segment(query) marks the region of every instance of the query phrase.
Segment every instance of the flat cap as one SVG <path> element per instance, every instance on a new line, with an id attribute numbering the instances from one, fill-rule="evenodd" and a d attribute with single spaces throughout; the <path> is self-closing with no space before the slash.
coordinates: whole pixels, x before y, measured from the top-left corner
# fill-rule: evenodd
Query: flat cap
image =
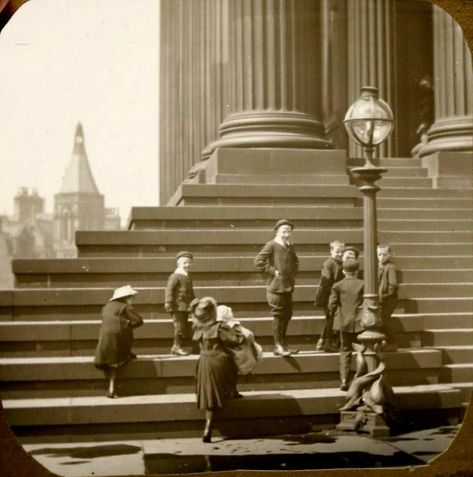
<path id="1" fill-rule="evenodd" d="M 179 251 L 176 256 L 176 260 L 181 259 L 179 258 L 186 257 L 192 259 L 194 258 L 192 253 L 187 251 Z"/>

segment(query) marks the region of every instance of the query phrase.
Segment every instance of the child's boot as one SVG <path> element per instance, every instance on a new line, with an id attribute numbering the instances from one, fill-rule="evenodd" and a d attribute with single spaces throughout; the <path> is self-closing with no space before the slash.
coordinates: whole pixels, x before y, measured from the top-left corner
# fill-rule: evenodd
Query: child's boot
<path id="1" fill-rule="evenodd" d="M 273 331 L 274 345 L 275 345 L 273 353 L 276 356 L 289 356 L 290 352 L 284 349 L 281 342 L 281 333 L 282 325 L 281 318 L 273 318 Z"/>
<path id="2" fill-rule="evenodd" d="M 176 333 L 174 338 L 174 342 L 172 347 L 171 349 L 171 353 L 172 355 L 181 356 L 187 356 L 189 353 L 185 351 L 182 347 L 183 340 L 183 336 L 179 333 Z"/>

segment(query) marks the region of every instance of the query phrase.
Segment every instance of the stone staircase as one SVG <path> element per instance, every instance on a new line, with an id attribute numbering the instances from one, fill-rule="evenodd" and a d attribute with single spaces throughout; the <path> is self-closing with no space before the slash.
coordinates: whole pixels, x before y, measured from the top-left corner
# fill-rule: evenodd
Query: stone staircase
<path id="1" fill-rule="evenodd" d="M 340 151 L 293 151 L 289 166 L 284 151 L 272 156 L 270 152 L 235 157 L 239 151 L 221 149 L 209 160 L 204 184 L 201 177 L 179 188 L 168 207 L 133 207 L 127 231 L 77 232 L 78 259 L 16 260 L 13 264 L 17 289 L 0 292 L 0 392 L 7 419 L 22 440 L 80 438 L 104 439 L 147 435 L 193 435 L 200 432 L 203 416 L 195 408 L 193 381 L 197 355 L 181 358 L 169 356 L 173 326 L 162 308 L 167 275 L 174 269 L 174 253 L 184 248 L 195 252 L 193 278 L 197 296 L 209 295 L 230 306 L 247 327 L 253 330 L 266 355 L 249 378 L 241 377 L 239 387 L 247 397 L 230 403 L 218 426 L 223 434 L 290 432 L 332 426 L 338 421 L 338 408 L 344 401 L 344 393 L 338 390 L 338 354 L 313 351 L 324 320 L 320 310 L 312 308 L 317 283 L 330 240 L 340 239 L 363 248 L 361 195 L 345 174 L 346 158 Z M 473 388 L 473 191 L 434 189 L 418 159 L 383 159 L 380 164 L 390 169 L 379 183 L 378 206 L 379 241 L 392 243 L 396 263 L 403 272 L 399 306 L 394 317 L 394 326 L 400 351 L 386 354 L 387 377 L 396 392 L 396 407 L 402 415 L 442 419 L 460 417 Z M 301 264 L 295 295 L 295 316 L 289 327 L 290 342 L 300 348 L 302 353 L 286 359 L 272 357 L 271 328 L 263 281 L 253 266 L 254 255 L 271 236 L 273 223 L 282 216 L 295 222 L 294 240 Z M 98 334 L 101 306 L 109 299 L 112 289 L 127 282 L 140 289 L 135 308 L 145 317 L 145 325 L 136 331 L 134 350 L 140 357 L 123 370 L 119 382 L 120 400 L 106 399 L 103 375 L 91 365 Z M 277 174 L 267 175 L 268 165 L 274 166 Z M 243 159 L 236 170 L 235 159 Z"/>

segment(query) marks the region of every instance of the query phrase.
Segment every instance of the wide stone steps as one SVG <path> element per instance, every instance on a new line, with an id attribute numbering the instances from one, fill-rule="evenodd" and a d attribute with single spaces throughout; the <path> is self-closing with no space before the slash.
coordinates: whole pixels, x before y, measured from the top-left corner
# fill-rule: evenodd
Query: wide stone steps
<path id="1" fill-rule="evenodd" d="M 338 220 L 337 227 L 344 226 L 346 222 L 352 225 L 357 221 L 362 220 L 363 212 L 361 207 L 347 206 L 342 207 L 314 206 L 283 206 L 276 208 L 255 206 L 173 207 L 133 207 L 130 216 L 128 228 L 135 230 L 147 230 L 183 228 L 193 228 L 197 225 L 202 228 L 249 227 L 261 228 L 263 225 L 272 227 L 276 221 L 282 217 L 289 218 L 295 225 L 297 229 L 304 227 L 314 227 L 314 223 L 324 228 Z M 385 209 L 381 208 L 378 212 L 378 219 L 391 220 L 406 219 L 410 220 L 423 219 L 431 220 L 438 219 L 471 220 L 471 210 L 458 208 L 449 209 L 427 208 L 414 209 L 410 208 L 401 209 L 397 208 Z"/>
<path id="2" fill-rule="evenodd" d="M 99 287 L 109 286 L 114 287 L 127 283 L 137 286 L 153 286 L 165 282 L 175 266 L 175 257 L 145 258 L 126 258 L 119 257 L 106 259 L 98 258 L 64 259 L 25 259 L 13 260 L 12 269 L 15 275 L 15 285 L 20 288 Z M 466 282 L 473 279 L 473 257 L 464 256 L 454 257 L 428 257 L 416 256 L 404 257 L 396 256 L 395 263 L 400 270 L 401 282 L 422 282 L 431 281 L 434 275 L 438 282 L 449 282 L 453 281 Z M 217 273 L 219 284 L 227 286 L 261 284 L 262 277 L 255 267 L 253 257 L 197 257 L 194 262 L 192 273 L 194 284 L 204 286 L 213 285 Z M 297 279 L 297 284 L 315 284 L 320 278 L 320 271 L 326 256 L 299 256 L 300 267 Z"/>
<path id="3" fill-rule="evenodd" d="M 443 353 L 443 357 L 442 360 L 444 364 L 471 364 L 472 360 L 473 352 L 473 345 L 449 345 L 445 346 L 440 346 L 436 348 L 441 349 Z M 471 381 L 473 384 L 473 379 Z"/>
<path id="4" fill-rule="evenodd" d="M 106 425 L 102 432 L 114 433 L 113 424 L 125 424 L 132 426 L 125 430 L 121 427 L 121 433 L 133 432 L 132 423 L 152 423 L 155 432 L 161 435 L 175 435 L 183 438 L 188 432 L 201 433 L 202 419 L 202 412 L 195 408 L 195 394 L 191 394 L 130 396 L 112 400 L 102 396 L 26 399 L 4 399 L 3 404 L 7 421 L 21 435 L 20 426 L 49 426 L 54 425 L 67 426 L 90 425 Z M 344 404 L 346 393 L 335 388 L 323 389 L 268 390 L 263 393 L 259 391 L 247 392 L 245 399 L 229 401 L 227 410 L 220 415 L 216 423 L 217 430 L 224 428 L 229 421 L 236 421 L 239 427 L 246 428 L 256 421 L 269 417 L 276 427 L 278 419 L 303 417 L 308 420 L 315 416 L 325 417 L 333 414 L 338 419 L 338 409 Z M 396 406 L 399 410 L 420 411 L 432 409 L 433 402 L 438 413 L 446 409 L 457 409 L 461 407 L 462 399 L 461 391 L 449 385 L 431 384 L 433 385 L 395 386 Z M 60 428 L 52 436 L 61 434 Z M 192 422 L 197 422 L 198 426 L 191 426 Z M 63 432 L 67 432 L 68 428 L 63 428 Z"/>
<path id="5" fill-rule="evenodd" d="M 113 293 L 111 288 L 80 289 L 63 289 L 53 288 L 51 289 L 20 289 L 13 291 L 0 291 L 0 300 L 3 305 L 0 309 L 0 321 L 50 320 L 79 319 L 89 319 L 94 318 Z M 460 283 L 455 285 L 440 283 L 414 283 L 410 284 L 402 283 L 400 287 L 400 300 L 399 307 L 409 312 L 436 312 L 435 306 L 440 306 L 439 312 L 445 311 L 445 307 L 451 311 L 470 311 L 473 293 L 473 283 Z M 213 296 L 218 302 L 231 306 L 238 317 L 253 311 L 259 315 L 267 313 L 265 286 L 195 287 L 196 296 Z M 161 318 L 166 316 L 163 310 L 164 293 L 165 287 L 141 288 L 135 302 L 136 309 L 147 318 Z M 296 288 L 294 295 L 294 306 L 295 314 L 309 314 L 313 312 L 313 302 L 317 286 L 301 285 Z"/>
<path id="6" fill-rule="evenodd" d="M 181 188 L 186 197 L 213 197 L 217 198 L 232 197 L 278 197 L 283 200 L 287 198 L 306 197 L 320 198 L 327 197 L 332 199 L 341 198 L 356 198 L 363 197 L 355 185 L 342 185 L 335 187 L 328 185 L 311 185 L 305 184 L 289 185 L 281 184 L 275 189 L 274 185 L 256 184 L 182 184 Z M 473 189 L 434 189 L 430 186 L 412 188 L 400 186 L 401 187 L 386 187 L 379 190 L 378 197 L 436 198 L 441 199 L 455 198 L 462 199 L 473 199 Z"/>
<path id="7" fill-rule="evenodd" d="M 0 357 L 62 356 L 72 356 L 93 355 L 99 334 L 100 322 L 99 315 L 90 320 L 48 320 L 0 322 Z M 397 314 L 392 317 L 392 324 L 397 343 L 402 347 L 416 347 L 424 345 L 434 346 L 433 331 L 438 328 L 442 329 L 446 326 L 461 333 L 473 327 L 473 315 L 469 313 L 435 314 Z M 134 331 L 134 348 L 138 354 L 168 353 L 172 343 L 173 329 L 172 320 L 168 317 L 160 319 L 146 319 L 144 326 Z M 323 328 L 324 320 L 320 310 L 314 309 L 313 314 L 306 316 L 294 316 L 288 330 L 288 339 L 291 344 L 300 349 L 313 351 L 317 340 Z M 272 350 L 272 340 L 271 319 L 267 315 L 241 318 L 243 325 L 253 331 L 259 343 L 267 350 Z"/>
<path id="8" fill-rule="evenodd" d="M 93 358 L 89 356 L 65 357 L 0 358 L 0 395 L 2 399 L 67 397 L 103 395 L 106 389 L 104 374 L 93 366 Z M 338 353 L 318 353 L 303 351 L 297 355 L 283 359 L 274 356 L 270 353 L 266 353 L 249 376 L 239 376 L 239 391 L 259 391 L 295 389 L 316 389 L 337 387 L 339 383 L 339 360 Z M 117 392 L 121 395 L 167 394 L 195 393 L 195 372 L 198 356 L 192 355 L 177 358 L 170 355 L 140 355 L 119 373 L 120 388 Z M 386 377 L 391 385 L 404 385 L 434 384 L 439 382 L 439 374 L 442 367 L 442 350 L 429 349 L 409 350 L 400 349 L 396 352 L 384 353 L 387 368 Z"/>
<path id="9" fill-rule="evenodd" d="M 139 230 L 148 229 L 203 228 L 267 228 L 271 230 L 275 222 L 282 217 L 290 218 L 297 228 L 304 227 L 326 228 L 331 225 L 336 228 L 345 227 L 362 226 L 362 209 L 352 205 L 343 207 L 323 206 L 296 206 L 273 208 L 254 206 L 172 207 L 134 207 L 131 212 L 128 228 Z"/>
<path id="10" fill-rule="evenodd" d="M 421 208 L 417 209 L 409 208 L 404 209 L 398 208 L 378 208 L 378 218 L 382 220 L 385 219 L 394 220 L 405 219 L 409 220 L 426 219 L 431 220 L 435 219 L 444 220 L 450 218 L 457 220 L 471 220 L 472 214 L 470 209 L 466 208 L 454 208 L 450 209 L 432 208 Z"/>
<path id="11" fill-rule="evenodd" d="M 273 237 L 269 231 L 255 229 L 221 230 L 210 230 L 188 229 L 186 234 L 179 230 L 99 231 L 76 232 L 76 240 L 79 257 L 140 256 L 169 256 L 184 248 L 206 255 L 214 255 L 256 254 L 264 243 Z M 416 255 L 416 245 L 430 243 L 435 254 L 445 255 L 443 250 L 455 244 L 469 244 L 466 254 L 473 250 L 472 235 L 471 231 L 456 231 L 444 230 L 432 232 L 432 230 L 379 230 L 378 241 L 392 244 L 399 255 Z M 293 232 L 297 251 L 301 254 L 307 253 L 316 254 L 327 253 L 327 244 L 336 239 L 361 247 L 363 233 L 361 229 L 304 229 Z M 401 244 L 402 250 L 397 247 Z"/>
<path id="12" fill-rule="evenodd" d="M 358 207 L 323 207 L 295 206 L 276 208 L 241 206 L 201 207 L 188 207 L 145 207 L 132 209 L 129 225 L 129 230 L 192 229 L 253 229 L 272 228 L 277 219 L 284 217 L 289 219 L 295 224 L 296 230 L 307 228 L 315 229 L 322 229 L 330 227 L 341 228 L 360 228 L 362 224 L 362 209 Z M 470 211 L 466 209 L 451 209 L 443 210 L 434 209 L 380 209 L 378 226 L 380 230 L 398 227 L 411 229 L 416 227 L 420 230 L 472 230 L 473 224 Z"/>

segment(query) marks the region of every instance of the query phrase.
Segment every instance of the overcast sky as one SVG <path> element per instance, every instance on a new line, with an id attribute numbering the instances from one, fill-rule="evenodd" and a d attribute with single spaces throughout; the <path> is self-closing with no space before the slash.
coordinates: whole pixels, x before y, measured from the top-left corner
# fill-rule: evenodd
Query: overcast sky
<path id="1" fill-rule="evenodd" d="M 35 187 L 46 200 L 47 211 L 52 213 L 54 193 L 59 191 L 64 171 L 71 158 L 76 122 L 81 121 L 84 128 L 85 144 L 93 174 L 100 192 L 105 195 L 107 207 L 119 207 L 123 222 L 128 217 L 131 205 L 156 205 L 158 201 L 158 125 L 159 0 L 31 0 L 20 8 L 0 34 L 0 213 L 13 213 L 13 197 L 20 186 Z"/>

